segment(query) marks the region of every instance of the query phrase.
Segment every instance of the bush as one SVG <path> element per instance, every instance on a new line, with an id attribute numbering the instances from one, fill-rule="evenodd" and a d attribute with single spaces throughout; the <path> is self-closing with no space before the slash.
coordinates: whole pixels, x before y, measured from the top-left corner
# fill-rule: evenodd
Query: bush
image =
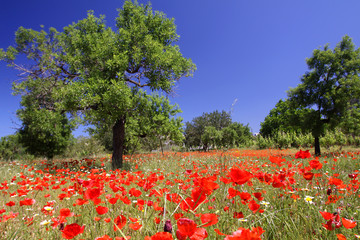
<path id="1" fill-rule="evenodd" d="M 21 156 L 25 154 L 25 149 L 19 142 L 19 138 L 18 134 L 13 134 L 15 135 L 10 135 L 3 137 L 1 137 L 0 142 L 0 159 L 3 160 L 13 160 L 21 158 Z"/>
<path id="2" fill-rule="evenodd" d="M 98 156 L 96 155 L 104 154 L 106 153 L 105 148 L 101 143 L 100 141 L 93 137 L 88 137 L 80 136 L 74 139 L 73 138 L 73 143 L 69 146 L 62 157 L 76 158 L 93 157 Z"/>

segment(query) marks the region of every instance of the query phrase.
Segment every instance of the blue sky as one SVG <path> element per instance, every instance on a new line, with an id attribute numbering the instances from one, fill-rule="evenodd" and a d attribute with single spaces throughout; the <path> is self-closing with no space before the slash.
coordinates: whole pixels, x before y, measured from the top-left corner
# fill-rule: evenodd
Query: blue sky
<path id="1" fill-rule="evenodd" d="M 337 1 L 333 0 L 301 0 L 296 1 L 282 0 L 173 0 L 151 0 L 153 9 L 164 12 L 169 18 L 174 18 L 180 38 L 178 44 L 183 55 L 192 59 L 197 66 L 197 70 L 192 78 L 181 79 L 177 87 L 176 94 L 172 99 L 172 103 L 177 103 L 184 112 L 180 115 L 185 121 L 189 121 L 205 112 L 211 112 L 215 110 L 224 110 L 229 111 L 236 98 L 232 113 L 233 120 L 250 126 L 254 133 L 259 131 L 260 124 L 279 100 L 286 97 L 286 91 L 300 83 L 300 78 L 308 70 L 304 60 L 311 55 L 313 50 L 328 44 L 333 49 L 344 35 L 350 35 L 356 46 L 360 46 L 360 13 L 360 1 L 356 0 Z M 115 19 L 124 1 L 120 0 L 64 0 L 60 1 L 44 0 L 20 0 L 16 1 L 2 1 L 0 9 L 0 48 L 6 48 L 14 42 L 14 33 L 20 26 L 40 30 L 40 25 L 44 25 L 46 29 L 53 27 L 60 31 L 63 27 L 86 17 L 88 10 L 94 10 L 96 15 L 105 14 L 108 26 L 114 27 Z M 0 137 L 13 133 L 19 125 L 15 113 L 19 106 L 20 97 L 11 96 L 11 83 L 17 79 L 17 71 L 7 68 L 5 63 L 0 62 Z M 81 129 L 76 131 L 75 135 L 81 134 Z M 149 1 L 138 0 L 139 3 L 145 3 Z"/>

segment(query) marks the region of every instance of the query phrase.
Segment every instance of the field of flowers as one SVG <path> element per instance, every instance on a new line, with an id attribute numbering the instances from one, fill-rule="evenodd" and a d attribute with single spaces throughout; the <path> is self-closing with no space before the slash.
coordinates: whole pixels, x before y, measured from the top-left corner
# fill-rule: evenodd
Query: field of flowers
<path id="1" fill-rule="evenodd" d="M 110 158 L 57 161 L 50 163 L 45 161 L 21 162 L 3 162 L 0 168 L 0 239 L 129 239 L 162 240 L 177 239 L 181 240 L 222 239 L 230 240 L 241 239 L 351 239 L 360 238 L 360 231 L 357 225 L 360 205 L 359 180 L 359 152 L 353 151 L 349 152 L 329 153 L 317 158 L 310 155 L 309 151 L 281 150 L 272 150 L 237 150 L 183 153 L 147 154 L 126 157 L 126 165 L 129 170 L 109 171 Z"/>

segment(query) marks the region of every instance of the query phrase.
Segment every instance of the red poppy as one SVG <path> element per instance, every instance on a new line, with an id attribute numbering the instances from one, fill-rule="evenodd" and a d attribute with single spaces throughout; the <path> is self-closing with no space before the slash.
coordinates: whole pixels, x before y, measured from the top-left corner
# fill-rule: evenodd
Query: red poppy
<path id="1" fill-rule="evenodd" d="M 15 205 L 15 202 L 13 201 L 9 201 L 9 202 L 5 204 L 5 205 L 10 207 Z"/>
<path id="2" fill-rule="evenodd" d="M 215 232 L 219 235 L 227 235 L 223 233 L 219 230 L 219 229 L 214 229 Z"/>
<path id="3" fill-rule="evenodd" d="M 98 188 L 90 188 L 86 190 L 84 194 L 85 198 L 86 199 L 95 200 L 97 198 L 101 195 L 101 190 Z"/>
<path id="4" fill-rule="evenodd" d="M 313 179 L 314 173 L 310 172 L 307 172 L 303 174 L 304 179 L 309 180 L 307 181 L 311 181 Z"/>
<path id="5" fill-rule="evenodd" d="M 254 213 L 256 213 L 260 207 L 261 206 L 254 201 L 256 200 L 253 200 L 249 202 L 248 206 L 250 210 Z"/>
<path id="6" fill-rule="evenodd" d="M 115 225 L 114 226 L 114 231 L 117 231 L 119 229 L 121 230 L 126 224 L 127 219 L 126 218 L 125 216 L 121 215 L 120 215 L 116 217 L 114 221 Z"/>
<path id="7" fill-rule="evenodd" d="M 202 226 L 205 227 L 206 227 L 214 225 L 218 222 L 218 215 L 209 213 L 205 214 L 204 213 L 201 217 L 201 222 L 204 224 L 206 224 Z"/>
<path id="8" fill-rule="evenodd" d="M 338 186 L 343 184 L 343 181 L 340 179 L 333 177 L 332 176 L 329 180 L 329 185 L 333 185 Z"/>
<path id="9" fill-rule="evenodd" d="M 109 210 L 107 207 L 99 206 L 97 207 L 96 208 L 96 212 L 100 215 L 106 214 Z"/>
<path id="10" fill-rule="evenodd" d="M 130 196 L 138 197 L 143 193 L 141 191 L 134 188 L 131 188 L 129 191 Z"/>
<path id="11" fill-rule="evenodd" d="M 108 202 L 111 204 L 116 204 L 116 203 L 118 199 L 119 198 L 112 198 L 108 199 Z"/>
<path id="12" fill-rule="evenodd" d="M 283 162 L 286 160 L 281 158 L 282 157 L 270 156 L 269 159 L 271 162 L 276 164 L 280 167 L 282 166 L 282 162 Z"/>
<path id="13" fill-rule="evenodd" d="M 154 235 L 150 237 L 145 237 L 145 240 L 173 240 L 173 238 L 171 234 L 167 232 L 159 232 Z"/>
<path id="14" fill-rule="evenodd" d="M 332 219 L 333 215 L 332 213 L 327 212 L 323 212 L 319 211 L 319 212 L 325 220 L 329 220 Z"/>
<path id="15" fill-rule="evenodd" d="M 70 210 L 71 209 L 65 208 L 61 209 L 60 210 L 60 216 L 62 217 L 66 217 L 64 218 L 69 217 L 70 217 L 74 216 L 74 212 L 73 214 Z"/>
<path id="16" fill-rule="evenodd" d="M 352 221 L 344 218 L 340 219 L 342 220 L 342 223 L 345 228 L 350 229 L 354 228 L 357 224 L 356 221 Z"/>
<path id="17" fill-rule="evenodd" d="M 230 187 L 228 190 L 228 199 L 231 199 L 240 194 L 240 191 L 236 190 L 235 189 Z"/>
<path id="18" fill-rule="evenodd" d="M 252 174 L 251 173 L 244 170 L 242 170 L 236 167 L 234 167 L 230 169 L 229 175 L 232 181 L 237 184 L 240 185 L 244 184 L 252 178 Z"/>
<path id="19" fill-rule="evenodd" d="M 246 192 L 242 192 L 239 194 L 241 199 L 245 201 L 247 201 L 251 199 L 252 198 L 250 193 Z"/>
<path id="20" fill-rule="evenodd" d="M 342 234 L 336 234 L 338 240 L 346 240 L 346 237 Z"/>
<path id="21" fill-rule="evenodd" d="M 106 235 L 103 236 L 95 238 L 95 240 L 112 240 L 112 238 L 110 236 Z"/>
<path id="22" fill-rule="evenodd" d="M 310 150 L 303 151 L 302 150 L 298 151 L 295 155 L 295 157 L 296 159 L 301 158 L 301 159 L 310 158 L 311 156 L 310 152 L 308 151 Z"/>
<path id="23" fill-rule="evenodd" d="M 234 212 L 233 218 L 239 219 L 240 218 L 244 218 L 244 216 L 242 212 Z"/>
<path id="24" fill-rule="evenodd" d="M 193 220 L 185 218 L 181 218 L 177 221 L 177 225 L 178 229 L 176 233 L 176 235 L 179 240 L 186 239 L 187 237 L 191 237 L 194 234 L 197 227 L 197 225 Z"/>
<path id="25" fill-rule="evenodd" d="M 318 170 L 322 168 L 322 163 L 321 163 L 317 160 L 311 160 L 309 163 L 310 167 L 313 169 L 314 169 Z"/>
<path id="26" fill-rule="evenodd" d="M 137 230 L 138 230 L 143 226 L 137 222 L 135 223 L 133 223 L 129 224 L 129 228 L 130 228 L 136 231 Z"/>
<path id="27" fill-rule="evenodd" d="M 74 224 L 67 225 L 61 232 L 62 232 L 62 237 L 66 239 L 71 239 L 80 234 L 83 233 L 85 226 L 82 226 L 82 227 L 76 223 L 72 223 Z"/>
<path id="28" fill-rule="evenodd" d="M 243 228 L 240 228 L 231 235 L 229 235 L 223 240 L 261 240 L 261 236 L 265 231 L 260 227 L 256 227 L 258 228 L 252 228 L 252 230 Z"/>
<path id="29" fill-rule="evenodd" d="M 260 201 L 264 200 L 264 197 L 262 197 L 262 193 L 258 192 L 254 192 L 256 193 L 253 193 L 254 197 L 256 198 Z"/>
<path id="30" fill-rule="evenodd" d="M 36 200 L 35 202 L 35 199 L 25 198 L 24 200 L 20 201 L 20 206 L 26 205 L 27 206 L 35 204 Z"/>

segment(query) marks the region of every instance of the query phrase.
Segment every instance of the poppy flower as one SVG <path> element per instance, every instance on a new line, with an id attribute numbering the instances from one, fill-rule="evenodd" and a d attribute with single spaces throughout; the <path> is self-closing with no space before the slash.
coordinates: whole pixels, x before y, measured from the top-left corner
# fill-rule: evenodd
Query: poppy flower
<path id="1" fill-rule="evenodd" d="M 5 205 L 10 207 L 15 205 L 15 202 L 13 201 L 9 201 L 9 202 L 5 204 Z"/>
<path id="2" fill-rule="evenodd" d="M 249 202 L 248 206 L 250 210 L 254 213 L 256 213 L 260 207 L 261 206 L 254 201 L 256 200 L 253 200 Z"/>
<path id="3" fill-rule="evenodd" d="M 83 233 L 85 226 L 81 226 L 76 223 L 74 223 L 69 225 L 68 225 L 64 227 L 65 228 L 61 231 L 62 233 L 62 237 L 66 239 L 72 239 L 76 236 L 82 233 Z"/>
<path id="4" fill-rule="evenodd" d="M 223 233 L 219 230 L 219 229 L 214 229 L 215 232 L 219 235 L 227 235 Z"/>
<path id="5" fill-rule="evenodd" d="M 229 235 L 223 240 L 235 240 L 239 239 L 244 240 L 261 240 L 261 236 L 265 231 L 260 227 L 256 227 L 258 228 L 253 228 L 250 230 L 251 229 L 240 228 L 231 235 Z"/>
<path id="6" fill-rule="evenodd" d="M 303 174 L 304 179 L 309 180 L 307 181 L 311 181 L 313 179 L 314 173 L 310 172 L 307 172 Z"/>
<path id="7" fill-rule="evenodd" d="M 86 190 L 84 194 L 85 199 L 95 200 L 97 198 L 101 195 L 101 190 L 98 188 L 90 188 Z"/>
<path id="8" fill-rule="evenodd" d="M 252 178 L 252 174 L 251 173 L 244 170 L 242 170 L 236 167 L 234 167 L 230 169 L 229 175 L 233 183 L 234 182 L 236 184 L 241 185 L 245 183 L 251 179 Z"/>
<path id="9" fill-rule="evenodd" d="M 185 218 L 181 218 L 177 221 L 177 225 L 178 229 L 176 233 L 176 235 L 178 238 L 179 239 L 186 239 L 186 238 L 191 236 L 194 234 L 197 227 L 197 225 L 193 220 Z"/>
<path id="10" fill-rule="evenodd" d="M 29 206 L 35 204 L 36 200 L 35 202 L 35 199 L 25 198 L 25 199 L 19 202 L 20 206 L 24 206 L 22 205 Z"/>
<path id="11" fill-rule="evenodd" d="M 114 231 L 117 231 L 119 229 L 121 230 L 126 224 L 127 219 L 126 218 L 125 216 L 121 215 L 120 215 L 116 217 L 114 221 L 115 225 L 114 226 Z"/>
<path id="12" fill-rule="evenodd" d="M 298 151 L 295 155 L 295 157 L 296 159 L 301 158 L 301 159 L 310 158 L 311 156 L 310 152 L 308 151 L 310 150 L 303 151 L 302 150 Z"/>
<path id="13" fill-rule="evenodd" d="M 313 169 L 314 169 L 318 170 L 322 168 L 322 163 L 321 163 L 317 160 L 311 160 L 309 163 L 310 167 Z"/>
<path id="14" fill-rule="evenodd" d="M 239 219 L 240 218 L 244 218 L 244 216 L 242 212 L 234 212 L 233 217 L 234 218 Z"/>
<path id="15" fill-rule="evenodd" d="M 112 238 L 110 236 L 106 235 L 103 236 L 95 238 L 95 240 L 112 240 Z"/>
<path id="16" fill-rule="evenodd" d="M 172 235 L 168 232 L 159 232 L 154 235 L 150 237 L 145 237 L 145 240 L 173 240 L 173 239 Z"/>
<path id="17" fill-rule="evenodd" d="M 164 227 L 164 232 L 166 232 L 171 233 L 172 231 L 172 225 L 170 220 L 166 220 Z"/>
<path id="18" fill-rule="evenodd" d="M 346 237 L 342 234 L 336 234 L 338 240 L 346 240 Z"/>
<path id="19" fill-rule="evenodd" d="M 354 228 L 357 224 L 356 221 L 352 221 L 344 218 L 340 219 L 342 220 L 342 223 L 345 228 L 350 229 Z"/>
<path id="20" fill-rule="evenodd" d="M 63 218 L 70 217 L 74 216 L 74 213 L 71 212 L 70 209 L 66 208 L 62 208 L 61 210 L 60 208 L 60 217 L 65 217 Z"/>
<path id="21" fill-rule="evenodd" d="M 107 207 L 99 206 L 97 207 L 96 208 L 96 212 L 100 215 L 106 214 L 109 210 Z"/>
<path id="22" fill-rule="evenodd" d="M 282 166 L 282 162 L 283 162 L 286 160 L 281 158 L 282 157 L 270 156 L 269 159 L 271 162 L 276 164 L 280 167 Z"/>
<path id="23" fill-rule="evenodd" d="M 218 215 L 209 213 L 205 214 L 204 213 L 201 217 L 201 222 L 204 224 L 206 224 L 202 226 L 205 227 L 206 227 L 214 225 L 218 222 Z"/>
<path id="24" fill-rule="evenodd" d="M 129 228 L 131 228 L 131 229 L 136 231 L 137 230 L 138 230 L 143 226 L 137 222 L 135 223 L 133 223 L 129 224 Z"/>
<path id="25" fill-rule="evenodd" d="M 131 188 L 129 191 L 130 196 L 138 197 L 143 193 L 141 191 L 134 188 Z"/>

